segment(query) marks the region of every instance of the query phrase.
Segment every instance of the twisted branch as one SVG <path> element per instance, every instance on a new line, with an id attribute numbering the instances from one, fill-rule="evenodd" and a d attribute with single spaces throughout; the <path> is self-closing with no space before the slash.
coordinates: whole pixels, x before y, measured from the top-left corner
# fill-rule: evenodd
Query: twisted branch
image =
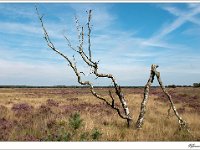
<path id="1" fill-rule="evenodd" d="M 90 81 L 82 81 L 81 79 L 81 75 L 79 74 L 84 73 L 78 71 L 75 61 L 74 62 L 72 61 L 65 55 L 56 48 L 52 42 L 45 28 L 43 21 L 43 17 L 41 17 L 37 8 L 36 6 L 36 11 L 39 19 L 41 23 L 42 28 L 44 33 L 44 37 L 47 44 L 49 48 L 50 48 L 65 59 L 69 64 L 69 65 L 73 70 L 78 79 L 78 83 L 82 85 L 86 85 L 90 87 L 91 92 L 94 96 L 103 101 L 112 108 L 117 111 L 118 115 L 123 119 L 126 119 L 127 121 L 128 126 L 130 126 L 130 123 L 132 119 L 130 116 L 130 113 L 123 94 L 120 87 L 117 83 L 115 79 L 112 74 L 106 74 L 98 73 L 98 62 L 92 61 L 91 56 L 91 52 L 90 48 L 91 46 L 90 39 L 91 29 L 90 25 L 91 15 L 91 10 L 89 11 L 88 24 L 88 31 L 89 29 L 88 36 L 88 42 L 89 46 L 88 47 L 89 53 L 89 57 L 86 55 L 83 49 L 84 37 L 84 29 L 85 28 L 81 27 L 81 32 L 79 29 L 80 27 L 78 23 L 78 19 L 76 17 L 76 23 L 77 29 L 80 33 L 78 37 L 79 39 L 79 44 L 78 49 L 75 49 L 71 44 L 69 39 L 65 36 L 63 37 L 65 38 L 67 42 L 69 47 L 73 50 L 80 54 L 84 62 L 93 69 L 93 72 L 96 77 L 105 77 L 111 79 L 114 85 L 115 89 L 115 93 L 117 94 L 122 106 L 124 110 L 124 113 L 121 112 L 119 108 L 115 105 L 115 101 L 110 91 L 110 97 L 112 100 L 111 104 L 107 99 L 96 93 L 92 84 Z"/>
<path id="2" fill-rule="evenodd" d="M 178 112 L 177 111 L 172 99 L 170 94 L 166 91 L 165 87 L 162 82 L 160 75 L 160 71 L 159 73 L 155 68 L 155 74 L 159 83 L 160 86 L 162 90 L 168 98 L 169 102 L 170 102 L 171 106 L 168 111 L 169 113 L 171 108 L 173 108 L 171 109 L 175 112 L 174 113 L 178 120 L 179 126 L 180 124 L 180 129 L 184 129 L 188 130 L 187 122 L 181 118 Z"/>
<path id="3" fill-rule="evenodd" d="M 89 54 L 90 55 L 88 58 L 87 56 L 84 52 L 82 48 L 82 46 L 80 46 L 79 50 L 78 54 L 79 53 L 86 64 L 92 68 L 94 69 L 93 74 L 98 78 L 100 77 L 107 78 L 111 79 L 113 83 L 115 90 L 116 93 L 121 103 L 124 110 L 125 115 L 128 117 L 127 122 L 128 126 L 129 126 L 132 119 L 130 116 L 130 113 L 128 107 L 126 103 L 126 101 L 120 87 L 117 83 L 113 75 L 111 74 L 106 74 L 98 73 L 98 62 L 93 61 L 91 58 L 91 52 L 90 47 L 91 47 L 90 38 L 91 29 L 90 25 L 91 15 L 92 11 L 90 9 L 88 15 L 88 24 L 87 22 L 89 32 L 88 33 L 88 44 L 89 44 L 88 48 Z"/>

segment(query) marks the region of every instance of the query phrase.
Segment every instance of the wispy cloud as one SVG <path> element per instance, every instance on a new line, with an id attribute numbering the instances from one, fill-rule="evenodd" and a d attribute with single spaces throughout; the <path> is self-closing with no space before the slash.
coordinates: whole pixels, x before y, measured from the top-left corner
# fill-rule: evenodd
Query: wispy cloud
<path id="1" fill-rule="evenodd" d="M 92 13 L 92 18 L 93 30 L 101 30 L 106 28 L 113 24 L 116 19 L 116 16 L 115 16 L 108 11 L 111 11 L 112 6 L 110 6 L 102 4 L 95 4 L 89 3 L 87 4 L 70 4 L 69 6 L 75 10 L 75 14 L 79 19 L 81 23 L 82 24 L 84 25 L 87 20 L 87 15 L 86 11 L 90 10 L 90 8 L 93 12 Z"/>
<path id="2" fill-rule="evenodd" d="M 177 43 L 173 40 L 177 35 L 169 36 L 188 22 L 199 26 L 198 14 L 200 13 L 200 6 L 196 4 L 187 4 L 188 9 L 183 9 L 172 4 L 159 6 L 170 17 L 169 13 L 173 15 L 173 20 L 168 23 L 164 20 L 156 30 L 152 31 L 153 35 L 149 37 L 141 38 L 143 33 L 137 28 L 131 32 L 125 28 L 118 28 L 115 24 L 124 20 L 111 11 L 115 4 L 108 5 L 102 4 L 68 4 L 58 5 L 48 4 L 48 9 L 46 4 L 41 4 L 40 10 L 41 14 L 45 14 L 43 19 L 47 30 L 55 45 L 64 53 L 70 57 L 75 53 L 68 47 L 63 37 L 63 32 L 69 37 L 75 48 L 77 45 L 77 35 L 74 18 L 75 13 L 79 18 L 81 23 L 85 26 L 87 19 L 87 15 L 86 10 L 93 9 L 92 23 L 93 25 L 91 38 L 93 57 L 96 61 L 100 60 L 99 70 L 103 73 L 112 73 L 118 80 L 121 85 L 144 85 L 149 75 L 149 71 L 151 63 L 159 63 L 161 72 L 168 75 L 171 73 L 181 76 L 178 81 L 183 83 L 187 75 L 181 77 L 182 72 L 188 75 L 187 71 L 192 74 L 199 74 L 198 68 L 199 64 L 199 53 L 190 53 L 195 49 L 186 43 Z M 9 19 L 0 21 L 0 27 L 1 37 L 0 44 L 5 46 L 0 46 L 0 70 L 4 73 L 0 75 L 1 79 L 0 84 L 17 84 L 21 83 L 28 84 L 51 85 L 60 84 L 77 84 L 77 80 L 72 71 L 67 65 L 65 61 L 48 48 L 44 40 L 41 27 L 35 12 L 29 12 L 26 14 L 27 9 L 18 9 L 18 7 L 12 9 L 11 5 L 4 6 L 0 6 L 1 11 L 5 10 L 4 15 L 10 15 Z M 87 65 L 78 61 L 82 59 L 75 54 L 80 70 L 88 70 Z M 191 34 L 199 30 L 194 30 L 188 28 L 181 33 Z M 171 82 L 172 76 L 169 77 L 164 75 L 163 79 L 167 84 Z M 18 13 L 16 18 L 11 19 L 14 12 Z M 87 44 L 87 32 L 85 33 L 85 43 Z M 98 80 L 99 84 L 110 84 L 106 81 L 101 83 Z M 146 18 L 137 24 L 144 24 Z M 182 69 L 185 65 L 188 71 Z M 197 80 L 197 75 L 192 81 Z M 32 21 L 28 19 L 34 18 Z M 87 53 L 87 45 L 85 46 Z M 19 6 L 23 8 L 25 6 Z"/>
<path id="3" fill-rule="evenodd" d="M 188 11 L 183 11 L 175 7 L 171 6 L 166 6 L 162 7 L 163 9 L 174 15 L 178 17 L 182 17 L 186 19 L 184 20 L 185 22 L 188 21 L 198 25 L 200 25 L 200 19 L 195 16 L 196 15 L 199 13 L 200 4 L 188 4 L 188 7 L 194 11 L 193 14 L 189 15 L 188 16 Z M 196 11 L 194 10 L 197 9 Z"/>
<path id="4" fill-rule="evenodd" d="M 35 25 L 29 24 L 20 23 L 10 22 L 0 22 L 0 30 L 1 28 L 0 32 L 2 33 L 13 34 L 19 34 L 34 35 L 34 36 L 39 34 L 40 32 L 41 34 L 41 29 L 39 27 L 35 27 Z"/>
<path id="5" fill-rule="evenodd" d="M 18 21 L 19 21 L 19 18 L 22 18 L 28 20 L 26 21 L 31 21 L 33 20 L 33 16 L 35 12 L 34 8 L 34 4 L 23 4 L 27 6 L 25 8 L 23 5 L 17 4 L 12 4 L 12 7 L 10 7 L 10 3 L 2 3 L 0 6 L 0 15 L 5 16 L 7 20 L 8 19 L 12 19 Z"/>
<path id="6" fill-rule="evenodd" d="M 183 30 L 183 34 L 184 34 L 194 37 L 200 38 L 200 28 L 199 27 L 196 27 L 188 29 L 184 31 Z"/>
<path id="7" fill-rule="evenodd" d="M 145 40 L 144 44 L 150 46 L 154 45 L 154 46 L 170 48 L 170 44 L 166 44 L 166 42 L 163 42 L 163 38 L 164 38 L 171 33 L 180 27 L 184 24 L 188 22 L 190 22 L 194 23 L 198 25 L 200 25 L 200 20 L 195 17 L 197 15 L 200 13 L 200 5 L 198 4 L 194 4 L 189 6 L 191 7 L 190 9 L 186 11 L 182 11 L 177 8 L 173 6 L 162 6 L 161 8 L 176 16 L 177 18 L 172 22 L 168 24 L 167 24 L 158 31 L 151 37 L 146 41 Z M 173 45 L 171 48 L 174 47 Z M 176 45 L 175 47 L 177 47 Z"/>

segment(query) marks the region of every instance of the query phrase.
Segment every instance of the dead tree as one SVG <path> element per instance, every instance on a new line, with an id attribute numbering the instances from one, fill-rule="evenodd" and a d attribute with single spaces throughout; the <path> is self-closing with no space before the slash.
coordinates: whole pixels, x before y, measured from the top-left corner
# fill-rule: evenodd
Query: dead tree
<path id="1" fill-rule="evenodd" d="M 85 39 L 84 38 L 85 33 L 84 30 L 84 26 L 79 26 L 79 21 L 77 17 L 75 17 L 76 27 L 76 28 L 78 32 L 78 38 L 79 44 L 77 48 L 73 47 L 70 41 L 67 36 L 63 35 L 66 41 L 69 48 L 78 53 L 81 57 L 84 63 L 85 63 L 92 69 L 91 73 L 97 77 L 98 78 L 107 78 L 111 80 L 115 91 L 115 93 L 118 99 L 121 104 L 121 109 L 122 107 L 123 111 L 121 111 L 120 107 L 116 105 L 116 101 L 111 91 L 108 92 L 110 98 L 109 99 L 104 97 L 97 93 L 96 92 L 92 82 L 90 81 L 83 81 L 81 75 L 85 73 L 79 71 L 76 64 L 75 58 L 72 60 L 66 55 L 62 53 L 59 49 L 57 49 L 51 40 L 45 27 L 43 21 L 43 16 L 40 15 L 38 10 L 36 6 L 36 11 L 41 24 L 44 35 L 44 38 L 49 48 L 53 50 L 67 61 L 69 65 L 73 70 L 78 80 L 78 84 L 89 86 L 92 94 L 97 98 L 105 102 L 111 108 L 116 111 L 121 118 L 127 120 L 127 124 L 129 128 L 132 119 L 124 96 L 120 87 L 117 83 L 116 80 L 112 74 L 107 74 L 99 73 L 98 68 L 100 67 L 99 66 L 98 62 L 97 62 L 92 59 L 91 42 L 90 37 L 91 39 L 91 27 L 92 11 L 90 10 L 86 13 L 88 13 L 87 30 L 88 56 L 83 47 Z M 151 71 L 149 79 L 144 89 L 144 97 L 142 102 L 139 116 L 135 126 L 138 128 L 142 128 L 143 123 L 146 110 L 146 105 L 148 101 L 150 87 L 154 80 L 155 75 L 156 76 L 160 86 L 168 98 L 170 103 L 170 107 L 168 111 L 168 113 L 170 112 L 171 108 L 173 109 L 174 113 L 178 120 L 181 129 L 183 128 L 188 129 L 186 121 L 181 118 L 176 109 L 171 97 L 167 91 L 166 90 L 161 80 L 160 76 L 160 72 L 157 71 L 158 65 L 153 64 L 151 67 Z"/>
<path id="2" fill-rule="evenodd" d="M 85 34 L 84 30 L 84 26 L 79 26 L 79 21 L 77 17 L 75 18 L 76 24 L 76 28 L 78 32 L 78 38 L 79 44 L 77 48 L 73 47 L 69 39 L 64 34 L 64 37 L 70 49 L 71 49 L 79 54 L 84 62 L 90 67 L 92 71 L 90 72 L 93 74 L 98 78 L 107 78 L 111 80 L 114 88 L 115 89 L 115 93 L 120 103 L 123 110 L 123 113 L 120 108 L 120 107 L 116 105 L 116 101 L 113 96 L 110 90 L 108 93 L 110 98 L 110 99 L 104 97 L 96 93 L 95 89 L 92 82 L 90 81 L 83 81 L 82 78 L 81 74 L 85 74 L 84 73 L 79 71 L 76 64 L 75 58 L 75 56 L 73 60 L 69 59 L 69 57 L 61 52 L 59 49 L 57 49 L 50 38 L 46 29 L 43 22 L 43 16 L 40 15 L 37 7 L 36 6 L 36 11 L 40 21 L 44 35 L 44 38 L 49 48 L 51 49 L 64 58 L 69 64 L 69 65 L 73 70 L 78 79 L 78 83 L 82 85 L 86 85 L 90 87 L 91 93 L 97 98 L 105 102 L 111 108 L 116 111 L 121 118 L 127 120 L 127 124 L 129 128 L 132 119 L 123 93 L 120 87 L 117 83 L 116 80 L 112 74 L 107 74 L 99 73 L 98 68 L 100 67 L 99 66 L 98 62 L 97 62 L 92 59 L 91 46 L 91 39 L 90 41 L 91 35 L 91 27 L 92 11 L 90 10 L 87 12 L 88 14 L 87 28 L 88 32 L 87 33 L 88 51 L 89 55 L 87 55 L 83 47 L 84 41 L 84 34 Z"/>
<path id="3" fill-rule="evenodd" d="M 178 113 L 172 99 L 170 94 L 166 91 L 165 87 L 162 82 L 160 75 L 160 72 L 159 72 L 155 69 L 158 68 L 158 65 L 153 64 L 151 67 L 151 69 L 150 76 L 146 85 L 145 84 L 144 92 L 144 96 L 143 100 L 141 104 L 140 113 L 138 119 L 136 123 L 136 127 L 138 128 L 142 128 L 143 122 L 144 122 L 144 118 L 146 111 L 146 105 L 148 101 L 150 87 L 154 80 L 155 75 L 156 76 L 160 86 L 163 92 L 164 92 L 168 99 L 170 103 L 170 107 L 168 111 L 168 116 L 171 109 L 172 108 L 174 113 L 178 120 L 179 126 L 180 124 L 180 129 L 187 129 L 185 130 L 189 131 L 189 129 L 185 120 L 182 119 Z"/>

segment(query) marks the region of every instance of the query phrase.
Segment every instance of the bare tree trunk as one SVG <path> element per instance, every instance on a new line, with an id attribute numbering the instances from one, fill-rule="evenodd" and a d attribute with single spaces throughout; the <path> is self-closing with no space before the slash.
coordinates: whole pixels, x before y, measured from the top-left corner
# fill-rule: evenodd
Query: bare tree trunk
<path id="1" fill-rule="evenodd" d="M 88 39 L 88 56 L 86 53 L 83 48 L 84 40 L 84 27 L 79 25 L 79 22 L 77 18 L 75 19 L 76 21 L 76 26 L 78 33 L 78 37 L 79 45 L 75 48 L 71 45 L 70 41 L 65 35 L 64 38 L 65 38 L 70 49 L 74 50 L 76 52 L 81 56 L 83 61 L 90 67 L 92 71 L 91 73 L 95 75 L 98 78 L 107 78 L 111 80 L 113 84 L 115 91 L 115 93 L 117 97 L 121 104 L 122 109 L 123 107 L 123 111 L 122 113 L 119 107 L 115 105 L 115 100 L 113 96 L 112 95 L 111 91 L 109 91 L 109 95 L 112 101 L 111 103 L 108 98 L 106 98 L 96 93 L 96 92 L 93 85 L 90 81 L 82 81 L 81 73 L 85 74 L 84 73 L 79 71 L 76 65 L 75 57 L 73 60 L 71 60 L 59 50 L 56 48 L 51 40 L 45 27 L 43 21 L 43 16 L 40 16 L 40 15 L 36 6 L 36 11 L 38 15 L 44 34 L 44 38 L 49 48 L 53 50 L 67 61 L 77 77 L 79 85 L 80 84 L 89 86 L 91 90 L 91 93 L 97 98 L 103 101 L 118 113 L 118 114 L 122 119 L 126 119 L 128 127 L 129 127 L 132 120 L 124 95 L 120 87 L 117 83 L 113 75 L 111 74 L 103 74 L 98 72 L 98 62 L 97 62 L 92 59 L 91 46 L 91 28 L 90 23 L 92 15 L 91 14 L 91 10 L 88 11 L 88 21 L 87 25 L 88 33 L 87 35 Z M 140 114 L 136 123 L 136 127 L 138 128 L 142 128 L 146 111 L 146 107 L 148 100 L 150 87 L 153 82 L 155 75 L 163 91 L 167 96 L 170 102 L 170 109 L 167 111 L 169 112 L 171 108 L 173 109 L 174 113 L 178 119 L 181 128 L 187 128 L 187 126 L 186 121 L 183 120 L 178 113 L 171 98 L 171 97 L 164 87 L 160 77 L 160 73 L 155 69 L 159 66 L 154 64 L 151 66 L 151 70 L 149 79 L 144 89 L 144 97 L 142 103 L 141 102 Z"/>
<path id="2" fill-rule="evenodd" d="M 136 123 L 136 127 L 139 128 L 141 128 L 143 124 L 144 120 L 144 116 L 146 112 L 146 105 L 148 100 L 149 94 L 149 92 L 151 85 L 153 82 L 155 74 L 154 69 L 155 71 L 155 67 L 157 67 L 156 65 L 152 65 L 151 68 L 150 76 L 148 81 L 146 85 L 145 84 L 144 92 L 144 96 L 143 100 L 141 104 L 140 113 L 138 119 Z"/>
<path id="3" fill-rule="evenodd" d="M 149 95 L 149 91 L 151 84 L 151 82 L 152 84 L 155 76 L 156 76 L 160 86 L 162 90 L 168 98 L 168 99 L 170 103 L 170 107 L 168 111 L 168 115 L 171 108 L 172 108 L 176 117 L 177 117 L 178 121 L 179 124 L 181 129 L 187 129 L 185 130 L 189 131 L 186 121 L 181 118 L 176 109 L 171 97 L 167 91 L 166 90 L 161 80 L 160 74 L 161 73 L 157 71 L 156 68 L 158 68 L 158 65 L 153 64 L 151 67 L 151 70 L 150 77 L 145 87 L 144 92 L 144 98 L 141 104 L 141 107 L 140 114 L 136 123 L 136 127 L 138 128 L 142 128 L 143 122 L 144 122 L 144 118 L 146 110 L 146 106 L 148 99 Z"/>

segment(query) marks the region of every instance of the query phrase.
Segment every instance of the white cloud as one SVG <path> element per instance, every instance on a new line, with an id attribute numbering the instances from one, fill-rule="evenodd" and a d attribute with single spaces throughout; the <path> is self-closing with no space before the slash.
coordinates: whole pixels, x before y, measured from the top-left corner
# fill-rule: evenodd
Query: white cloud
<path id="1" fill-rule="evenodd" d="M 30 35 L 32 34 L 37 35 L 41 33 L 41 29 L 37 27 L 35 27 L 35 25 L 21 23 L 11 22 L 0 22 L 0 32 L 13 34 L 26 34 Z"/>
<path id="2" fill-rule="evenodd" d="M 150 65 L 153 63 L 161 64 L 160 69 L 163 74 L 178 74 L 189 72 L 198 74 L 197 67 L 199 65 L 194 64 L 193 68 L 197 70 L 193 70 L 187 66 L 187 71 L 183 69 L 179 69 L 185 65 L 184 60 L 180 61 L 181 57 L 187 60 L 187 63 L 192 64 L 194 60 L 192 60 L 193 56 L 188 53 L 181 53 L 185 50 L 190 49 L 184 45 L 176 44 L 164 40 L 165 37 L 180 27 L 188 21 L 193 23 L 198 24 L 199 20 L 195 15 L 200 13 L 200 6 L 194 6 L 187 12 L 183 12 L 174 7 L 162 8 L 178 17 L 174 21 L 160 29 L 159 31 L 155 31 L 155 35 L 154 35 L 148 39 L 137 37 L 135 33 L 136 31 L 131 33 L 128 31 L 116 29 L 113 23 L 116 23 L 117 19 L 115 15 L 112 14 L 106 6 L 102 5 L 97 7 L 96 5 L 88 4 L 81 5 L 75 4 L 70 6 L 76 11 L 78 16 L 82 22 L 86 23 L 87 19 L 87 15 L 84 11 L 92 8 L 94 11 L 92 24 L 94 25 L 92 33 L 92 48 L 93 56 L 96 61 L 100 60 L 100 72 L 107 73 L 112 73 L 117 78 L 119 83 L 123 85 L 144 85 L 147 81 L 149 75 Z M 0 60 L 1 79 L 0 84 L 4 83 L 17 84 L 22 83 L 44 85 L 49 83 L 54 84 L 77 84 L 77 80 L 71 68 L 67 67 L 65 60 L 53 52 L 43 51 L 48 49 L 44 40 L 41 42 L 43 46 L 40 45 L 36 39 L 30 42 L 24 43 L 27 47 L 30 43 L 34 43 L 33 47 L 38 44 L 38 48 L 35 47 L 35 51 L 31 50 L 32 54 L 22 50 L 18 54 L 10 50 L 7 54 L 5 49 L 1 47 L 0 55 L 1 55 Z M 72 56 L 73 51 L 69 50 L 65 42 L 63 44 L 62 30 L 67 29 L 67 33 L 75 46 L 77 42 L 77 35 L 70 30 L 77 31 L 74 25 L 74 21 L 68 22 L 68 24 L 60 24 L 63 22 L 58 22 L 54 23 L 48 20 L 48 16 L 44 18 L 44 23 L 49 34 L 55 42 L 56 47 L 58 47 L 67 55 Z M 0 21 L 0 32 L 14 34 L 33 35 L 31 36 L 42 37 L 43 35 L 39 22 L 26 24 L 17 22 L 4 22 Z M 21 62 L 15 58 L 22 56 L 32 60 L 30 61 L 32 62 L 26 61 Z M 79 63 L 81 70 L 87 70 L 85 63 Z M 12 60 L 6 59 L 2 60 L 3 56 L 12 58 Z M 170 79 L 166 75 L 164 81 L 169 81 Z M 107 85 L 108 81 L 104 81 L 101 83 Z M 180 81 L 184 83 L 184 78 L 181 77 Z M 195 62 L 198 62 L 199 58 L 195 58 Z M 178 57 L 173 57 L 173 55 L 181 55 Z M 40 62 L 36 59 L 42 58 Z M 190 55 L 192 58 L 185 57 Z M 19 46 L 23 46 L 21 42 Z M 44 60 L 48 58 L 48 62 Z M 11 46 L 6 49 L 9 50 Z M 79 57 L 77 61 L 81 60 Z M 182 51 L 178 51 L 180 48 Z M 17 51 L 19 52 L 20 47 Z"/>
<path id="3" fill-rule="evenodd" d="M 12 61 L 0 60 L 0 68 L 1 72 L 0 77 L 0 84 L 18 84 L 37 85 L 49 85 L 64 84 L 71 85 L 69 84 L 74 84 L 76 80 L 74 75 L 70 68 L 65 64 L 49 64 L 45 63 L 38 65 L 39 64 L 34 64 L 26 63 L 18 61 Z"/>
<path id="4" fill-rule="evenodd" d="M 11 22 L 13 21 L 8 22 L 4 22 L 0 21 L 0 31 L 1 33 L 10 34 L 20 35 L 34 37 L 43 37 L 43 33 L 39 20 L 37 21 L 39 22 L 31 23 L 27 23 Z M 47 30 L 49 35 L 54 39 L 59 39 L 57 40 L 63 39 L 63 35 L 62 33 L 66 26 L 61 24 L 55 23 L 48 24 L 45 18 L 43 21 Z"/>
<path id="5" fill-rule="evenodd" d="M 76 15 L 77 15 L 79 20 L 82 25 L 86 24 L 87 20 L 87 16 L 88 18 L 86 11 L 91 10 L 92 10 L 92 21 L 93 29 L 96 30 L 102 30 L 110 26 L 116 19 L 116 18 L 112 13 L 112 16 L 110 12 L 109 11 L 109 7 L 105 5 L 101 4 L 95 4 L 90 3 L 86 4 L 70 4 L 71 8 L 72 8 L 76 11 Z"/>
<path id="6" fill-rule="evenodd" d="M 188 14 L 188 10 L 187 12 L 182 11 L 179 9 L 175 7 L 171 6 L 166 6 L 161 8 L 163 8 L 163 9 L 174 15 L 178 17 L 184 17 Z M 198 25 L 200 25 L 200 19 L 194 16 L 197 14 L 195 14 L 187 18 L 188 21 Z M 199 9 L 200 7 L 200 5 L 199 4 L 195 4 L 195 7 L 190 7 L 193 9 Z M 189 8 L 191 4 L 188 4 Z"/>
<path id="7" fill-rule="evenodd" d="M 163 38 L 167 36 L 167 35 L 171 33 L 189 21 L 190 22 L 200 25 L 200 21 L 194 17 L 200 13 L 200 5 L 195 5 L 195 7 L 192 7 L 189 11 L 185 12 L 182 12 L 175 7 L 171 6 L 167 6 L 161 7 L 163 9 L 176 16 L 178 17 L 175 20 L 169 24 L 166 25 L 159 30 L 159 32 L 158 32 L 146 41 L 145 40 L 145 44 L 150 45 L 159 45 L 169 48 L 170 48 L 168 43 L 167 46 L 166 45 L 166 43 L 163 44 L 162 39 L 163 41 Z"/>

